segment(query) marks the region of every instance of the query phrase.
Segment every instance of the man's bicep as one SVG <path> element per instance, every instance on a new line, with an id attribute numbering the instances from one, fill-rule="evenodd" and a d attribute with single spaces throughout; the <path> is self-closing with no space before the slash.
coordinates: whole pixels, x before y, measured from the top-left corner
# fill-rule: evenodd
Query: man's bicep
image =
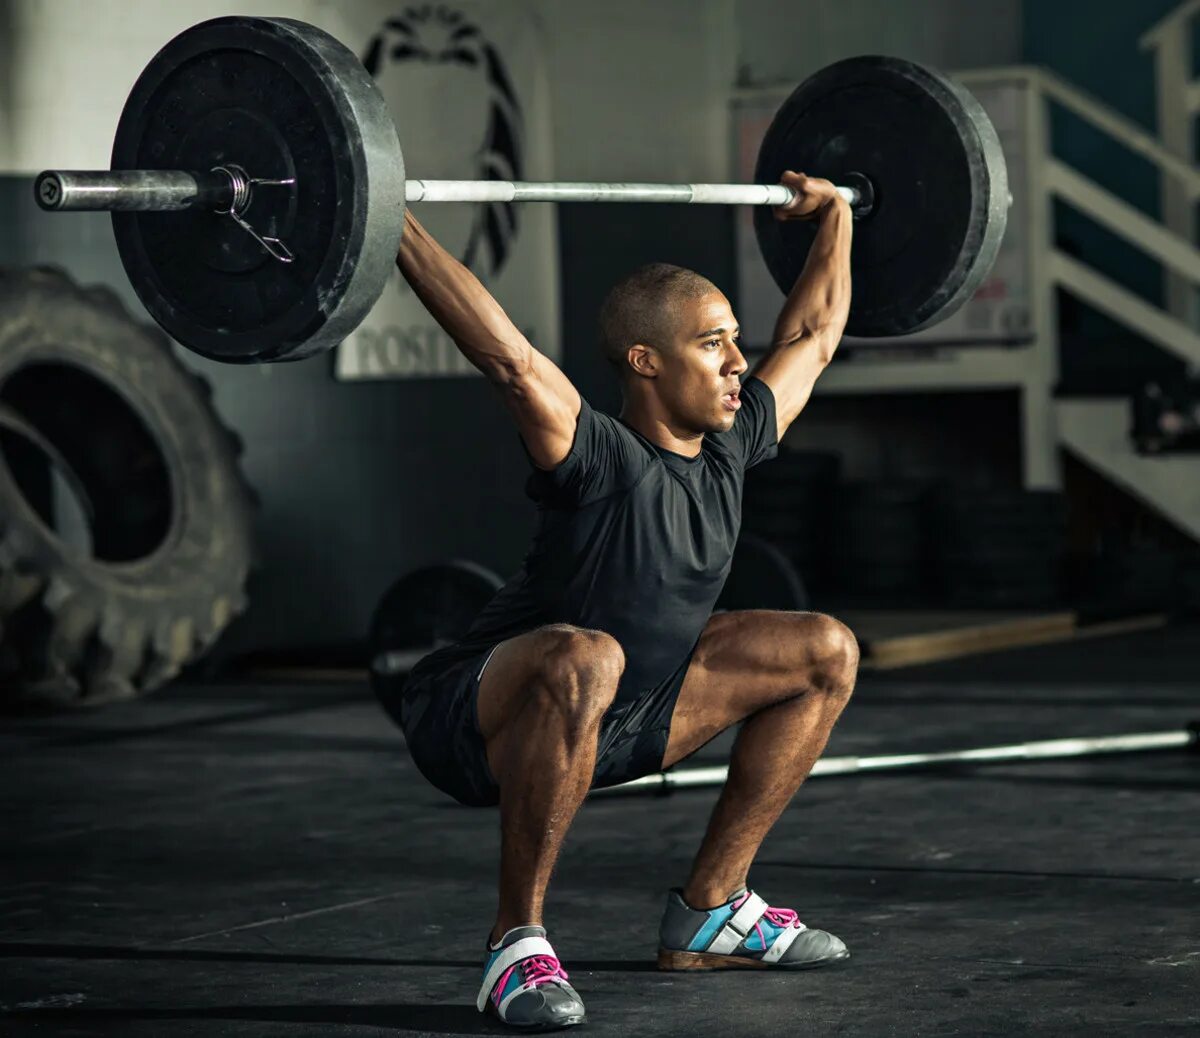
<path id="1" fill-rule="evenodd" d="M 575 436 L 576 426 L 581 406 L 580 394 L 554 361 L 534 349 L 529 369 L 516 375 L 499 385 L 505 404 L 513 415 L 519 432 L 534 463 L 539 469 L 552 470 L 569 455 Z"/>

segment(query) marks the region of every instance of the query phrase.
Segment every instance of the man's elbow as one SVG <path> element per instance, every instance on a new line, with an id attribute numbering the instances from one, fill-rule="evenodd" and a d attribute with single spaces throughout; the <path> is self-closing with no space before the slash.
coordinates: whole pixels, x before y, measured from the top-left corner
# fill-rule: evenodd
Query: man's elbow
<path id="1" fill-rule="evenodd" d="M 844 322 L 842 324 L 832 323 L 815 324 L 792 334 L 777 335 L 772 349 L 801 350 L 809 354 L 813 363 L 823 368 L 831 362 L 841 338 Z"/>
<path id="2" fill-rule="evenodd" d="M 519 391 L 521 386 L 530 384 L 536 373 L 532 347 L 524 342 L 516 345 L 493 341 L 483 349 L 462 351 L 470 357 L 474 354 L 478 359 L 477 364 L 488 381 L 509 391 Z"/>
<path id="3" fill-rule="evenodd" d="M 831 362 L 843 336 L 847 317 L 845 309 L 839 309 L 827 315 L 817 324 L 812 334 L 812 344 L 816 361 L 823 368 Z"/>
<path id="4" fill-rule="evenodd" d="M 817 353 L 817 359 L 822 370 L 831 363 L 841 341 L 844 325 L 831 327 L 828 333 L 822 336 Z"/>

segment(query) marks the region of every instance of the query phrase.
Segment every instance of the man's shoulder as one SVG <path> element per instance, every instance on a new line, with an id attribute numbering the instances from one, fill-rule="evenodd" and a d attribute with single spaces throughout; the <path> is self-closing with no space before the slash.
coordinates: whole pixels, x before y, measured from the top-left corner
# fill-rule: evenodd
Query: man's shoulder
<path id="1" fill-rule="evenodd" d="M 592 419 L 603 436 L 617 440 L 631 451 L 647 456 L 654 456 L 653 448 L 649 441 L 627 425 L 619 418 L 607 412 L 591 408 L 586 402 L 591 414 Z"/>

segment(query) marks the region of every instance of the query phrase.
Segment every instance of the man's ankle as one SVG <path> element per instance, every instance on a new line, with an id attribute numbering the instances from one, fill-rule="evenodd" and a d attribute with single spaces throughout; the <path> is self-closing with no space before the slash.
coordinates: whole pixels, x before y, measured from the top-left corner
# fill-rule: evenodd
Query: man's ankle
<path id="1" fill-rule="evenodd" d="M 681 895 L 686 905 L 694 910 L 703 911 L 709 911 L 728 902 L 734 890 L 740 888 L 736 886 L 727 890 L 725 886 L 700 886 L 692 887 L 684 887 Z"/>
<path id="2" fill-rule="evenodd" d="M 506 934 L 512 930 L 520 927 L 529 926 L 540 926 L 544 925 L 540 922 L 528 922 L 496 923 L 490 933 L 488 939 L 489 947 L 493 948 L 501 942 Z"/>

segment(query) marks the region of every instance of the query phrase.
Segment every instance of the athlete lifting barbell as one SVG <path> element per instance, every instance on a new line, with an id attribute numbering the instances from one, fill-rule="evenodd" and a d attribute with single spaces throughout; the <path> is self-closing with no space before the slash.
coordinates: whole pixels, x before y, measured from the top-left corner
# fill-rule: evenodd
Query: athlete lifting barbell
<path id="1" fill-rule="evenodd" d="M 669 894 L 660 929 L 659 964 L 667 969 L 808 968 L 844 960 L 846 945 L 748 890 L 748 871 L 759 845 L 816 761 L 853 690 L 859 653 L 852 632 L 833 618 L 812 613 L 738 611 L 712 615 L 738 533 L 744 470 L 771 457 L 846 331 L 886 336 L 923 328 L 955 311 L 987 275 L 1003 234 L 1009 200 L 1003 158 L 992 126 L 974 99 L 939 74 L 907 62 L 878 58 L 843 61 L 807 80 L 785 103 L 763 142 L 756 185 L 545 185 L 407 181 L 394 127 L 380 94 L 353 54 L 325 33 L 292 20 L 235 17 L 204 22 L 171 41 L 141 74 L 119 119 L 111 172 L 42 174 L 35 188 L 40 205 L 55 209 L 111 209 L 121 259 L 146 309 L 183 345 L 215 360 L 250 362 L 296 359 L 332 347 L 357 326 L 380 295 L 394 262 L 462 352 L 499 389 L 529 456 L 541 523 L 525 567 L 495 597 L 463 638 L 423 658 L 407 677 L 378 673 L 376 689 L 404 731 L 415 763 L 436 786 L 466 804 L 499 804 L 502 832 L 499 909 L 489 940 L 478 1005 L 516 1028 L 543 1029 L 583 1022 L 584 1009 L 542 928 L 543 898 L 563 837 L 588 790 L 659 772 L 740 722 L 726 782 L 687 882 Z M 611 291 L 601 313 L 604 348 L 621 379 L 624 403 L 617 418 L 594 412 L 554 363 L 534 348 L 469 270 L 439 247 L 405 208 L 405 202 L 490 199 L 669 201 L 757 204 L 756 228 L 769 268 L 787 295 L 769 351 L 749 377 L 730 303 L 716 286 L 692 271 L 657 263 L 634 272 Z"/>

